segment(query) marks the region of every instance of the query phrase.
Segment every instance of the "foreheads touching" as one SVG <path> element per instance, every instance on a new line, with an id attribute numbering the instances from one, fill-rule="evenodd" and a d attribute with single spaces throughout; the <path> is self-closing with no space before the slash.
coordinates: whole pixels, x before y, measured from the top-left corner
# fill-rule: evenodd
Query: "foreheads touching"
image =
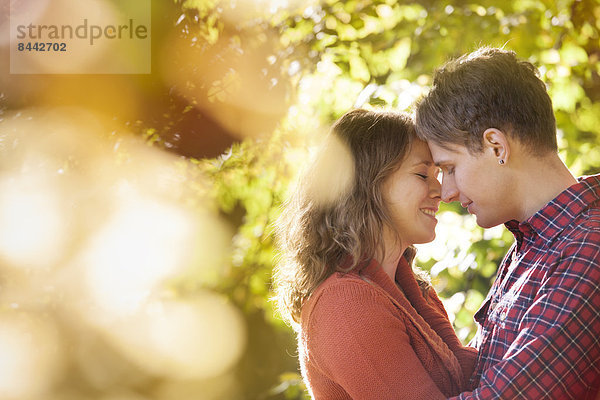
<path id="1" fill-rule="evenodd" d="M 517 58 L 514 52 L 495 48 L 484 47 L 449 62 L 437 70 L 434 74 L 432 87 L 428 94 L 417 102 L 415 115 L 417 135 L 422 139 L 446 148 L 450 144 L 464 146 L 472 155 L 482 151 L 484 132 L 490 128 L 497 129 L 512 139 L 520 142 L 533 156 L 541 156 L 557 150 L 556 125 L 550 98 L 536 68 L 531 63 Z"/>

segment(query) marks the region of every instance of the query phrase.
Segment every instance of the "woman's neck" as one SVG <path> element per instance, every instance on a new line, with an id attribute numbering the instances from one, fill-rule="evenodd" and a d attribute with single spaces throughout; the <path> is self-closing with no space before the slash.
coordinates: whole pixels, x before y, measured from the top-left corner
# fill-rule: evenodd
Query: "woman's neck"
<path id="1" fill-rule="evenodd" d="M 398 264 L 406 248 L 392 234 L 388 229 L 384 229 L 384 236 L 383 234 L 385 254 L 382 248 L 378 251 L 375 258 L 392 281 L 395 281 L 396 272 Z"/>

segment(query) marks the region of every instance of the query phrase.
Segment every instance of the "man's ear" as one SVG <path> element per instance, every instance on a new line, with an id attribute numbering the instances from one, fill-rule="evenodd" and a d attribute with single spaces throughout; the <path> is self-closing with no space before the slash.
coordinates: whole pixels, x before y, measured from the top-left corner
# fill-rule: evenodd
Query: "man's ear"
<path id="1" fill-rule="evenodd" d="M 488 128 L 483 133 L 483 150 L 496 157 L 498 164 L 502 165 L 508 162 L 511 152 L 510 143 L 506 134 L 501 130 L 494 128 Z"/>

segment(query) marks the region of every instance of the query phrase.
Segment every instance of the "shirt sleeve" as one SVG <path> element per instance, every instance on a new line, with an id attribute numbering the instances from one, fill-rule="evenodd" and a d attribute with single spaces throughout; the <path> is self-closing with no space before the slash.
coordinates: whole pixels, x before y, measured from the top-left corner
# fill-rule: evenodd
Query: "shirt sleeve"
<path id="1" fill-rule="evenodd" d="M 323 373 L 342 387 L 352 399 L 397 399 L 402 398 L 435 400 L 445 398 L 421 363 L 412 348 L 404 322 L 388 299 L 367 286 L 359 283 L 349 284 L 345 283 L 327 288 L 318 300 L 311 314 L 308 327 L 308 350 L 315 364 Z"/>
<path id="2" fill-rule="evenodd" d="M 562 260 L 549 274 L 530 307 L 524 311 L 515 327 L 518 331 L 516 338 L 500 362 L 482 373 L 478 388 L 471 392 L 461 394 L 457 399 L 593 399 L 600 383 L 600 233 L 592 232 L 566 246 L 562 254 Z"/>

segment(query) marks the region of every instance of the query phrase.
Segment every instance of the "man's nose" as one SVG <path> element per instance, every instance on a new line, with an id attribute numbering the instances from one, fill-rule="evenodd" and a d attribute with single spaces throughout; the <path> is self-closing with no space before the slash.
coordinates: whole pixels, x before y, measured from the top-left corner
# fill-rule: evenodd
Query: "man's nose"
<path id="1" fill-rule="evenodd" d="M 453 179 L 449 179 L 445 175 L 442 180 L 441 189 L 441 197 L 443 202 L 449 203 L 458 200 L 458 191 L 454 183 Z"/>

